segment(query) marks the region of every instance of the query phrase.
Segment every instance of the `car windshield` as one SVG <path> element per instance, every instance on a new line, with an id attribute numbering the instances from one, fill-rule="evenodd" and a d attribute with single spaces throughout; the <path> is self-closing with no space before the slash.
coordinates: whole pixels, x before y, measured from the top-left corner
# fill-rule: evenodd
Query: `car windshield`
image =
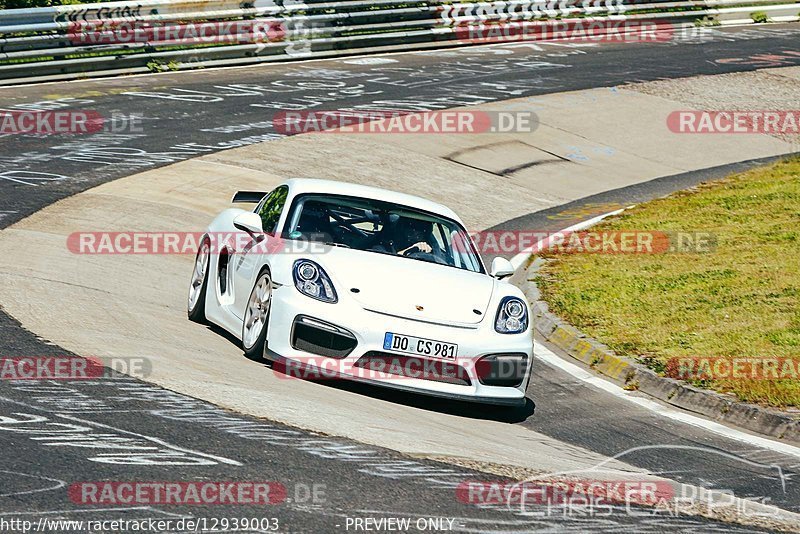
<path id="1" fill-rule="evenodd" d="M 462 226 L 452 220 L 398 204 L 360 198 L 328 195 L 301 195 L 294 202 L 282 237 L 290 239 L 304 239 L 364 251 L 398 256 L 483 273 L 484 269 L 468 235 Z"/>

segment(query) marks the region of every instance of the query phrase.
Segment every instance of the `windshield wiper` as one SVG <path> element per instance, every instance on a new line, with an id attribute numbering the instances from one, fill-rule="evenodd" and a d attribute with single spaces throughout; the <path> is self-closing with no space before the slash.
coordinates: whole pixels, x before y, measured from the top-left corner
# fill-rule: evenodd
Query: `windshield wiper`
<path id="1" fill-rule="evenodd" d="M 325 246 L 326 245 L 338 247 L 347 248 L 349 249 L 353 247 L 351 247 L 347 245 L 342 243 L 330 242 L 324 242 Z"/>

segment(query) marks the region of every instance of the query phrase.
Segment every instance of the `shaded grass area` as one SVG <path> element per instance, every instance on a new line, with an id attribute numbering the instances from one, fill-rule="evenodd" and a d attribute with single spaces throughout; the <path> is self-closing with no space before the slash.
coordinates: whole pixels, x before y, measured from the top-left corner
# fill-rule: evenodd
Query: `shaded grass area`
<path id="1" fill-rule="evenodd" d="M 800 365 L 800 157 L 773 165 L 733 176 L 639 206 L 592 229 L 598 230 L 704 231 L 716 234 L 717 246 L 710 252 L 617 255 L 605 254 L 566 254 L 550 257 L 536 281 L 552 311 L 620 354 L 631 356 L 663 374 L 671 357 L 788 358 Z M 741 400 L 781 407 L 800 406 L 800 380 L 736 380 L 695 380 L 698 385 L 736 394 Z"/>

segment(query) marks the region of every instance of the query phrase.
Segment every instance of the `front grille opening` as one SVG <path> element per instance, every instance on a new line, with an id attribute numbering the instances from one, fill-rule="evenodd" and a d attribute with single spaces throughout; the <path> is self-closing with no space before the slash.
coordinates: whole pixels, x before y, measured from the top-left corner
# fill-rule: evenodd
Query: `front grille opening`
<path id="1" fill-rule="evenodd" d="M 294 349 L 322 356 L 340 359 L 349 355 L 356 347 L 357 341 L 354 335 L 342 328 L 314 319 L 300 316 L 294 320 L 291 338 L 291 344 Z"/>
<path id="2" fill-rule="evenodd" d="M 378 373 L 383 373 L 406 378 L 413 378 L 444 383 L 470 386 L 471 382 L 466 370 L 461 366 L 451 362 L 427 359 L 411 356 L 398 355 L 377 351 L 370 351 L 363 355 L 353 366 L 363 368 Z"/>

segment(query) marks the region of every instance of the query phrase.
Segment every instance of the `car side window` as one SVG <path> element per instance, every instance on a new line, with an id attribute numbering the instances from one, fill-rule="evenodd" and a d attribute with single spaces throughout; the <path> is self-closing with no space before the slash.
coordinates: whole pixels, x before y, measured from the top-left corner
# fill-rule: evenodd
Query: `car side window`
<path id="1" fill-rule="evenodd" d="M 447 249 L 446 240 L 444 237 L 444 230 L 441 224 L 436 223 L 438 224 L 434 224 L 433 231 L 432 233 L 441 251 L 445 251 Z"/>
<path id="2" fill-rule="evenodd" d="M 267 233 L 274 234 L 283 209 L 287 199 L 289 190 L 288 186 L 283 185 L 277 188 L 268 195 L 261 203 L 257 209 L 257 213 L 261 217 L 263 230 Z"/>

